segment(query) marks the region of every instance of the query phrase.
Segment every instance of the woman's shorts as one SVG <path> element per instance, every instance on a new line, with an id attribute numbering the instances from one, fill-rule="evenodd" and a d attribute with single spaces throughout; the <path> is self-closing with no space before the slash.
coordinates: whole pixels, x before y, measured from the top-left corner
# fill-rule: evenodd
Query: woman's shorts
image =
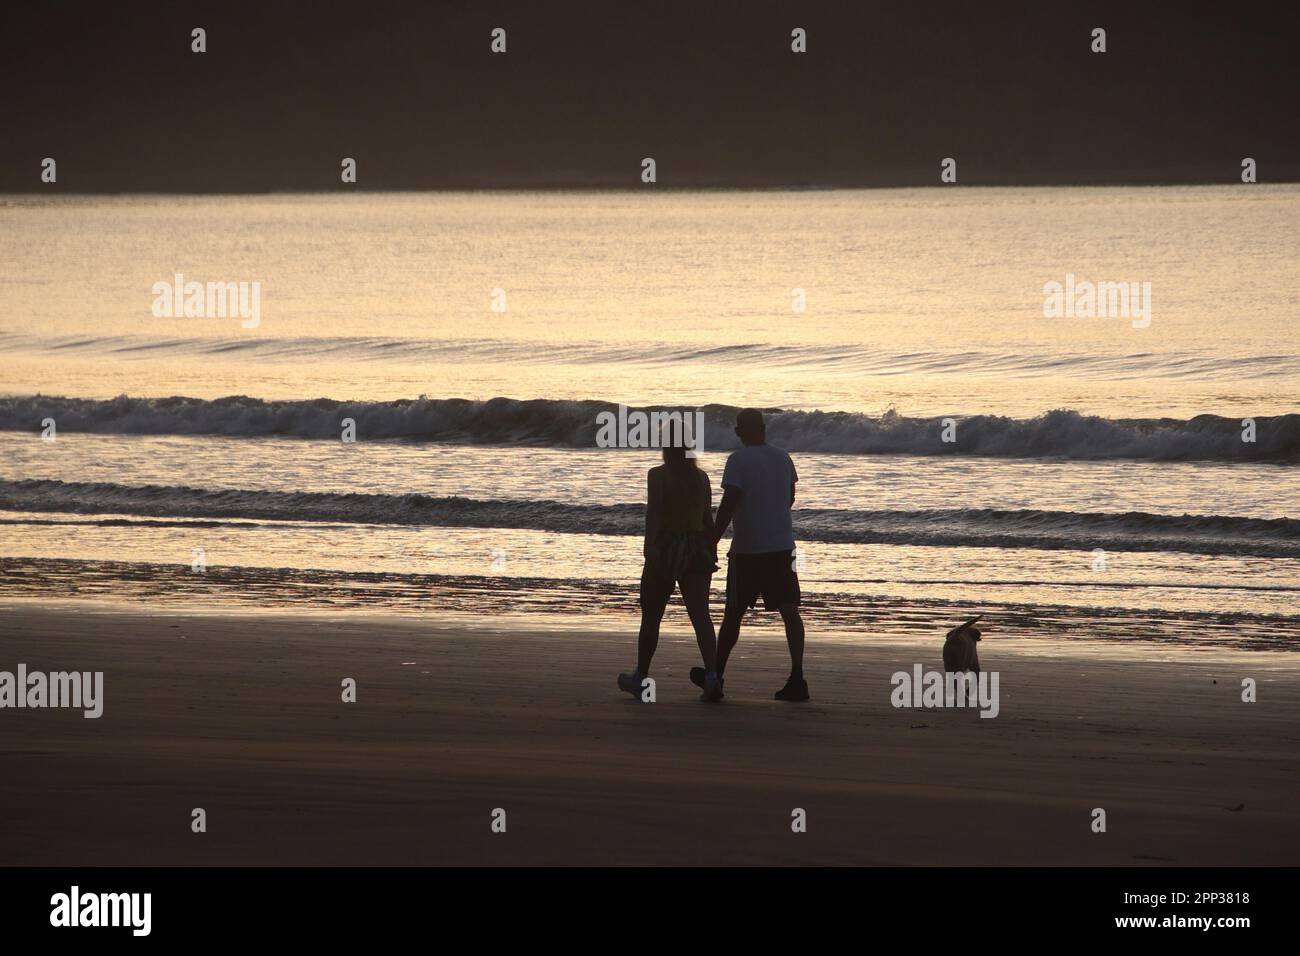
<path id="1" fill-rule="evenodd" d="M 683 533 L 664 536 L 655 545 L 645 563 L 641 579 L 641 604 L 666 604 L 675 588 L 684 577 L 702 574 L 710 575 L 718 569 L 714 545 L 708 537 L 700 533 Z"/>

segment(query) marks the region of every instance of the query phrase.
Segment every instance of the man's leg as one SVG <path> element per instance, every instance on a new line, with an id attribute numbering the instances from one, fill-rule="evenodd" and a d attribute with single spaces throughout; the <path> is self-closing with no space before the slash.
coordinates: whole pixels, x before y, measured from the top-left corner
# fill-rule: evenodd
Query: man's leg
<path id="1" fill-rule="evenodd" d="M 797 680 L 803 680 L 803 660 L 805 636 L 805 630 L 798 604 L 782 604 L 778 609 L 783 620 L 791 661 L 791 677 Z"/>
<path id="2" fill-rule="evenodd" d="M 785 685 L 774 695 L 777 700 L 796 702 L 808 701 L 810 697 L 803 672 L 804 627 L 797 602 L 781 603 L 778 608 L 784 622 L 791 660 L 791 674 Z"/>
<path id="3" fill-rule="evenodd" d="M 759 569 L 755 564 L 753 555 L 728 554 L 728 571 L 724 611 L 718 634 L 717 663 L 717 675 L 722 679 L 728 659 L 738 640 L 743 617 L 747 609 L 754 605 L 759 596 L 760 580 L 755 574 Z"/>
<path id="4" fill-rule="evenodd" d="M 738 641 L 741 623 L 744 611 L 744 606 L 735 604 L 730 601 L 726 604 L 718 633 L 717 655 L 716 659 L 717 665 L 716 669 L 719 677 L 723 676 L 730 653 Z"/>

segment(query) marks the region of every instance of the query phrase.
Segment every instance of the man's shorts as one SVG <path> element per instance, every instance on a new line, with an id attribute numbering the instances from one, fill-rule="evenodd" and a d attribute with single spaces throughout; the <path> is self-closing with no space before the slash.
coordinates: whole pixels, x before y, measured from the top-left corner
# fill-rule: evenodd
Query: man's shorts
<path id="1" fill-rule="evenodd" d="M 766 610 L 775 610 L 784 605 L 800 605 L 801 592 L 797 574 L 794 569 L 792 550 L 752 554 L 729 554 L 725 604 L 729 607 L 752 608 L 762 596 Z"/>

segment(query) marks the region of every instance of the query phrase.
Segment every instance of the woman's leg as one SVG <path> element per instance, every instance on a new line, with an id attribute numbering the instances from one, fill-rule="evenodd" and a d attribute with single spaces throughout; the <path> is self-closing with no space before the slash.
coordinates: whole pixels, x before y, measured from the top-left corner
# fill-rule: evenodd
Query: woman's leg
<path id="1" fill-rule="evenodd" d="M 640 590 L 641 622 L 638 640 L 638 654 L 637 673 L 644 677 L 648 675 L 651 662 L 657 648 L 661 623 L 672 588 L 671 582 L 666 586 L 648 566 L 643 571 Z"/>
<path id="2" fill-rule="evenodd" d="M 716 646 L 715 633 L 709 609 L 711 572 L 685 575 L 679 582 L 687 612 L 693 627 L 706 672 L 715 671 Z"/>

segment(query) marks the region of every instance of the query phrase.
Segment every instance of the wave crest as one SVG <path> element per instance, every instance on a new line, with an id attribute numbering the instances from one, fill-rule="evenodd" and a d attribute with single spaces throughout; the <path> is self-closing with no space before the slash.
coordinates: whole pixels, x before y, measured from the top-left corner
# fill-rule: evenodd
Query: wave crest
<path id="1" fill-rule="evenodd" d="M 123 395 L 107 400 L 36 396 L 0 397 L 0 430 L 39 430 L 42 419 L 53 418 L 62 431 L 158 435 L 284 436 L 338 440 L 343 418 L 355 419 L 359 439 L 398 439 L 449 442 L 596 447 L 597 414 L 619 407 L 604 401 L 523 400 L 501 397 L 485 401 L 425 398 L 378 402 L 341 401 L 330 399 L 270 401 L 238 395 L 211 400 L 184 397 L 140 398 Z M 1300 413 L 1255 418 L 1255 442 L 1244 442 L 1241 419 L 1204 414 L 1190 419 L 1111 419 L 1058 409 L 1028 420 L 988 415 L 950 416 L 956 423 L 954 442 L 943 441 L 947 418 L 765 409 L 769 440 L 793 452 L 856 454 L 965 455 L 1036 458 L 1257 461 L 1300 461 Z M 706 450 L 728 450 L 739 446 L 732 430 L 737 407 L 714 404 L 704 406 Z"/>

